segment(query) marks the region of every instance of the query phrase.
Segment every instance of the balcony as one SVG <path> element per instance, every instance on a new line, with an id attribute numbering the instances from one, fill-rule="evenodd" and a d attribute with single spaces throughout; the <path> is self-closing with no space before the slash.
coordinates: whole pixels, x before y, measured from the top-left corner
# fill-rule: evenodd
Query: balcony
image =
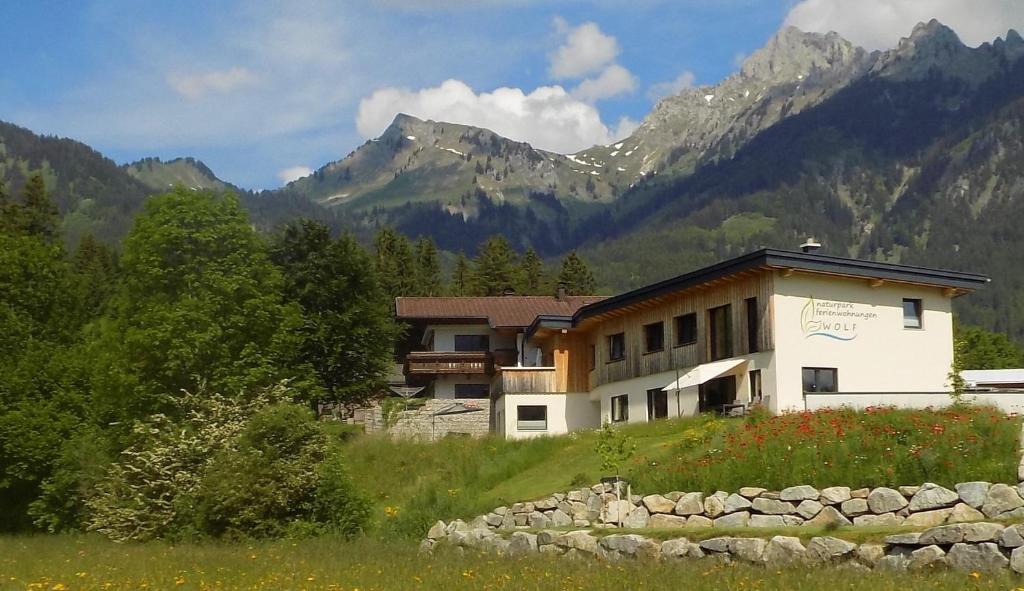
<path id="1" fill-rule="evenodd" d="M 491 397 L 498 397 L 505 394 L 549 393 L 557 391 L 555 368 L 549 367 L 504 367 L 496 374 L 491 383 Z"/>
<path id="2" fill-rule="evenodd" d="M 406 357 L 404 371 L 407 376 L 418 375 L 424 376 L 435 375 L 491 375 L 494 370 L 494 358 L 490 351 L 454 352 L 445 352 L 427 351 L 425 352 L 410 352 Z"/>

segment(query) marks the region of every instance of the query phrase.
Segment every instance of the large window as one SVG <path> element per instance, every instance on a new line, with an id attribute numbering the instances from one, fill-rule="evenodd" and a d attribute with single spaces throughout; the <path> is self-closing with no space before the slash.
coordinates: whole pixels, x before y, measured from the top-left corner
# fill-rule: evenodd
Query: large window
<path id="1" fill-rule="evenodd" d="M 747 353 L 754 353 L 759 351 L 759 332 L 760 320 L 758 302 L 757 297 L 745 299 L 746 314 L 747 342 Z"/>
<path id="2" fill-rule="evenodd" d="M 628 396 L 625 395 L 611 397 L 611 418 L 612 422 L 627 422 L 629 417 L 628 416 Z"/>
<path id="3" fill-rule="evenodd" d="M 682 346 L 696 343 L 697 339 L 697 317 L 696 312 L 674 317 L 675 329 L 675 346 Z"/>
<path id="4" fill-rule="evenodd" d="M 922 299 L 917 299 L 905 298 L 902 303 L 903 311 L 903 324 L 904 328 L 913 329 L 918 329 L 922 328 Z"/>
<path id="5" fill-rule="evenodd" d="M 749 371 L 750 399 L 751 404 L 760 404 L 763 400 L 763 388 L 761 370 L 758 369 Z"/>
<path id="6" fill-rule="evenodd" d="M 733 357 L 732 326 L 732 319 L 731 304 L 710 309 L 708 313 L 710 342 L 710 355 L 712 361 Z"/>
<path id="7" fill-rule="evenodd" d="M 658 322 L 650 324 L 644 326 L 645 348 L 645 353 L 658 352 L 664 349 L 664 322 Z"/>
<path id="8" fill-rule="evenodd" d="M 467 384 L 454 384 L 454 395 L 456 399 L 484 399 L 489 397 L 489 384 L 475 384 L 477 383 Z"/>
<path id="9" fill-rule="evenodd" d="M 488 335 L 456 335 L 454 338 L 454 345 L 455 351 L 462 352 L 468 352 L 489 351 L 489 339 Z"/>
<path id="10" fill-rule="evenodd" d="M 647 390 L 647 409 L 648 421 L 651 421 L 668 417 L 668 393 L 660 388 Z"/>
<path id="11" fill-rule="evenodd" d="M 837 368 L 802 368 L 802 374 L 803 388 L 804 392 L 838 392 Z"/>
<path id="12" fill-rule="evenodd" d="M 541 405 L 523 405 L 517 407 L 517 430 L 522 431 L 547 431 L 547 406 Z"/>
<path id="13" fill-rule="evenodd" d="M 623 332 L 607 336 L 608 346 L 608 361 L 617 361 L 625 358 L 625 336 Z"/>

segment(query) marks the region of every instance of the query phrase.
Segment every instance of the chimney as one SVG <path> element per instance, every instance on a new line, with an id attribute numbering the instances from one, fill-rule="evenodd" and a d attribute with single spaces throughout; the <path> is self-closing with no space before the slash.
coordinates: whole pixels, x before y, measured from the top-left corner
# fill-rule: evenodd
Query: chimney
<path id="1" fill-rule="evenodd" d="M 564 300 L 566 296 L 566 283 L 560 282 L 557 286 L 556 296 L 556 300 Z"/>
<path id="2" fill-rule="evenodd" d="M 806 242 L 801 245 L 800 248 L 803 253 L 813 253 L 821 249 L 821 244 L 816 241 L 814 237 L 809 237 Z"/>

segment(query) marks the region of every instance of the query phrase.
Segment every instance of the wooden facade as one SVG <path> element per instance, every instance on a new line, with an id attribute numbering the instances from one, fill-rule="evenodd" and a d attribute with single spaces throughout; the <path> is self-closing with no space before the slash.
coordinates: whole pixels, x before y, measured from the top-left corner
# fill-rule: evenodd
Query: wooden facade
<path id="1" fill-rule="evenodd" d="M 555 368 L 535 368 L 506 368 L 501 370 L 496 374 L 491 383 L 491 396 L 496 398 L 504 394 L 527 394 L 565 392 L 558 389 Z"/>
<path id="2" fill-rule="evenodd" d="M 494 370 L 494 361 L 491 352 L 486 351 L 472 352 L 445 352 L 425 351 L 423 352 L 411 352 L 407 355 L 404 369 L 406 375 L 439 375 L 452 374 L 475 375 L 491 375 Z"/>
<path id="3" fill-rule="evenodd" d="M 748 344 L 746 299 L 756 298 L 758 315 L 757 351 L 771 351 L 774 347 L 771 299 L 773 292 L 773 270 L 755 269 L 720 279 L 686 290 L 653 298 L 615 309 L 599 316 L 584 319 L 579 326 L 566 333 L 546 336 L 541 344 L 545 358 L 553 361 L 556 368 L 556 385 L 560 392 L 585 392 L 605 384 L 678 369 L 688 369 L 711 360 L 708 324 L 709 310 L 731 304 L 731 324 L 732 356 L 738 356 L 753 352 Z M 696 343 L 675 347 L 675 317 L 690 313 L 696 314 L 697 338 Z M 658 322 L 664 323 L 664 347 L 660 351 L 646 352 L 644 326 Z M 609 360 L 608 336 L 623 332 L 625 339 L 625 357 L 620 360 Z"/>

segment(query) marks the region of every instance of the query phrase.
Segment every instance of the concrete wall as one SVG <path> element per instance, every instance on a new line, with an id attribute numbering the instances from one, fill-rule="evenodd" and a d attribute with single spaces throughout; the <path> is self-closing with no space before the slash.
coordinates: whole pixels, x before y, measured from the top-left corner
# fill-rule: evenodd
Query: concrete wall
<path id="1" fill-rule="evenodd" d="M 441 375 L 436 378 L 433 383 L 434 391 L 434 398 L 438 399 L 451 400 L 455 399 L 455 384 L 466 384 L 470 383 L 475 384 L 490 384 L 490 378 L 485 375 L 475 375 L 471 376 L 457 375 Z"/>
<path id="2" fill-rule="evenodd" d="M 593 428 L 599 425 L 599 408 L 597 403 L 591 401 L 586 393 L 557 394 L 510 394 L 503 396 L 496 402 L 495 420 L 501 423 L 495 429 L 509 439 L 521 439 L 564 434 L 578 429 Z M 517 407 L 532 405 L 547 405 L 547 431 L 518 431 L 517 426 Z"/>
<path id="3" fill-rule="evenodd" d="M 940 392 L 948 390 L 947 377 L 952 362 L 952 325 L 951 302 L 940 289 L 889 283 L 874 288 L 867 281 L 796 273 L 789 277 L 777 276 L 773 300 L 776 347 L 776 358 L 772 373 L 774 399 L 769 407 L 773 411 L 802 410 L 804 406 L 801 370 L 805 367 L 837 368 L 839 392 Z M 921 329 L 904 329 L 903 324 L 902 298 L 921 298 L 923 310 Z"/>

